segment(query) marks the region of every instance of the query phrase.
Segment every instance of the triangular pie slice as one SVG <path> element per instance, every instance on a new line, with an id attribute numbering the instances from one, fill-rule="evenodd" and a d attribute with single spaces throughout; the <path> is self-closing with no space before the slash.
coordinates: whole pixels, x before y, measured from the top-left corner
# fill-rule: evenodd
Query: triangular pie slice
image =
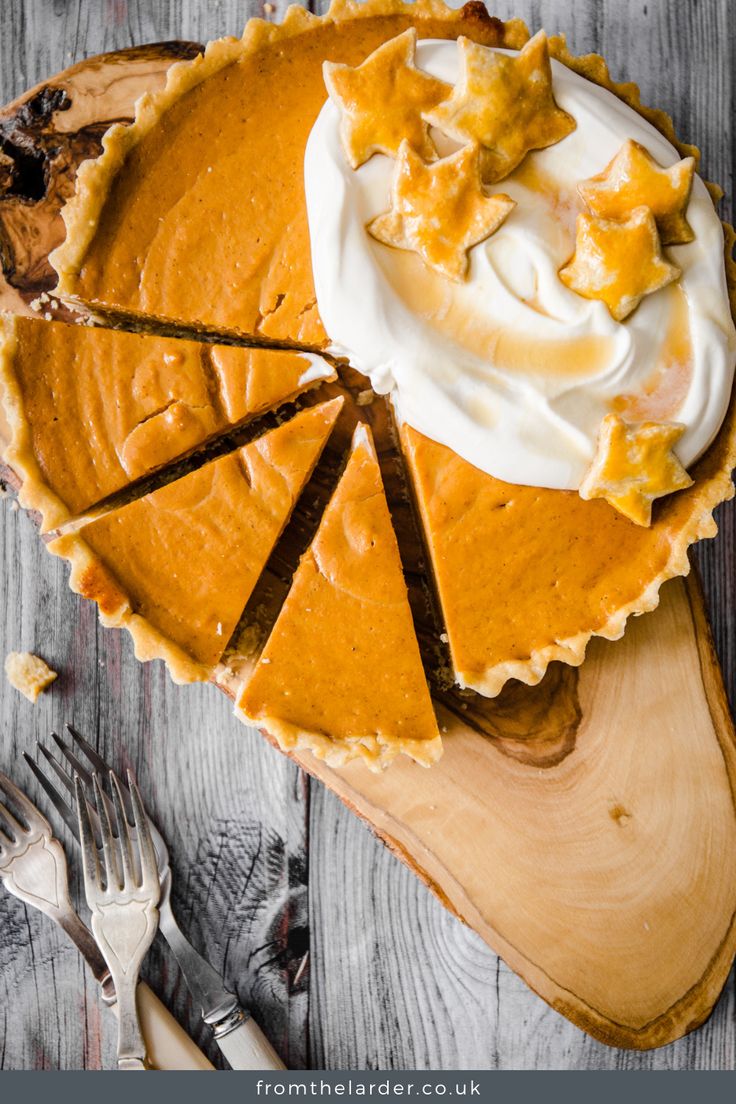
<path id="1" fill-rule="evenodd" d="M 441 755 L 441 742 L 416 639 L 401 562 L 370 430 L 359 424 L 345 471 L 328 505 L 311 546 L 301 560 L 288 595 L 255 670 L 240 696 L 236 707 L 243 719 L 264 729 L 285 750 L 307 749 L 336 766 L 360 757 L 373 769 L 385 765 L 401 752 L 428 766 Z"/>
<path id="2" fill-rule="evenodd" d="M 729 472 L 734 462 L 734 411 L 730 412 L 727 431 L 694 468 L 695 484 L 656 503 L 650 528 L 633 523 L 602 499 L 584 501 L 578 493 L 507 484 L 480 471 L 443 445 L 432 441 L 404 423 L 401 438 L 441 606 L 457 683 L 493 697 L 513 677 L 532 686 L 541 679 L 550 661 L 559 660 L 575 665 L 582 662 L 591 635 L 619 639 L 629 615 L 656 607 L 662 581 L 689 571 L 687 548 L 695 540 L 716 534 L 712 506 L 732 494 Z"/>
<path id="3" fill-rule="evenodd" d="M 199 447 L 212 436 L 288 400 L 315 383 L 334 378 L 334 370 L 319 357 L 276 351 L 251 350 L 7 315 L 0 321 L 0 390 L 12 435 L 4 457 L 22 481 L 21 504 L 41 512 L 44 531 L 54 528 L 132 482 Z"/>
<path id="4" fill-rule="evenodd" d="M 110 626 L 127 628 L 133 635 L 138 659 L 164 658 L 176 682 L 187 682 L 210 677 L 230 639 L 252 591 L 329 436 L 343 403 L 341 398 L 307 409 L 240 449 L 211 462 L 181 478 L 50 543 L 49 550 L 72 561 L 71 589 L 98 603 L 102 622 Z"/>

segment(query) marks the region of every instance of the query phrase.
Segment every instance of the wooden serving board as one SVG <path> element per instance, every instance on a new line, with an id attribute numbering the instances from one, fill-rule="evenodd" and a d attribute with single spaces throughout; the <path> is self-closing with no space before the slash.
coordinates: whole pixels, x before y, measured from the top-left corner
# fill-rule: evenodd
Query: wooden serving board
<path id="1" fill-rule="evenodd" d="M 555 664 L 536 689 L 513 684 L 495 701 L 435 688 L 446 751 L 439 765 L 427 771 L 406 760 L 377 777 L 356 763 L 337 772 L 304 755 L 297 760 L 367 822 L 452 911 L 474 928 L 554 1009 L 610 1045 L 647 1048 L 665 1044 L 697 1026 L 708 1016 L 726 979 L 736 948 L 736 741 L 697 583 L 679 580 L 666 585 L 658 611 L 632 622 L 622 642 L 594 641 L 580 671 Z M 90 58 L 36 88 L 0 112 L 0 250 L 0 308 L 23 312 L 55 283 L 46 256 L 64 235 L 58 208 L 71 191 L 78 162 L 99 152 L 101 136 L 111 122 L 128 119 L 136 96 L 160 83 L 171 60 L 193 56 L 196 44 L 168 43 Z M 376 433 L 419 628 L 426 646 L 436 632 L 424 600 L 420 547 L 396 476 L 394 452 L 383 403 L 355 404 L 362 382 L 347 378 L 339 385 L 352 411 L 337 438 L 336 458 L 356 417 L 368 417 Z M 268 569 L 266 590 L 276 604 L 287 584 L 313 510 L 297 516 Z M 51 298 L 40 309 L 55 317 L 64 314 Z M 317 480 L 311 490 L 326 496 L 330 480 Z"/>

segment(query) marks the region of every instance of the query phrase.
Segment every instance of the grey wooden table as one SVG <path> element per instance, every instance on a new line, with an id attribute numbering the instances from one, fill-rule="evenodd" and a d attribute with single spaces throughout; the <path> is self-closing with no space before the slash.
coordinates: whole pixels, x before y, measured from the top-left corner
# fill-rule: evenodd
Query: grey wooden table
<path id="1" fill-rule="evenodd" d="M 608 1049 L 586 1036 L 536 998 L 473 933 L 451 917 L 412 875 L 335 799 L 233 718 L 227 701 L 212 686 L 175 687 L 158 664 L 138 665 L 127 635 L 101 629 L 94 609 L 67 591 L 65 566 L 45 553 L 32 523 L 10 498 L 1 504 L 0 658 L 12 649 L 38 650 L 61 674 L 35 708 L 0 680 L 0 767 L 26 779 L 17 757 L 51 729 L 70 719 L 119 766 L 133 766 L 173 850 L 174 905 L 183 925 L 255 1013 L 289 1066 L 298 1068 L 733 1069 L 736 1065 L 736 996 L 733 974 L 710 1021 L 694 1035 L 659 1051 L 642 1054 Z M 500 0 L 493 13 L 525 17 L 532 28 L 566 32 L 574 52 L 602 51 L 616 78 L 638 81 L 645 101 L 670 110 L 680 136 L 702 147 L 704 174 L 733 194 L 735 25 L 724 0 Z M 6 895 L 0 895 L 0 1068 L 111 1067 L 115 1032 L 76 953 L 47 921 Z M 247 0 L 5 0 L 0 5 L 0 97 L 3 102 L 86 55 L 152 41 L 177 38 L 199 41 L 240 31 L 246 18 L 271 7 Z M 729 505 L 720 511 L 721 536 L 697 550 L 731 702 L 736 698 L 736 513 Z M 145 971 L 149 982 L 217 1065 L 220 1059 L 197 1015 L 170 956 L 157 941 Z"/>

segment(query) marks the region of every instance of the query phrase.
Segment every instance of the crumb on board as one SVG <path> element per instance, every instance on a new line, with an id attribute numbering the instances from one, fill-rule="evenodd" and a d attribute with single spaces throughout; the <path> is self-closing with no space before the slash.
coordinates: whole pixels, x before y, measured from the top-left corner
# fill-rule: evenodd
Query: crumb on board
<path id="1" fill-rule="evenodd" d="M 375 392 L 369 388 L 359 392 L 356 398 L 357 405 L 361 406 L 370 405 L 373 401 L 375 397 Z"/>
<path id="2" fill-rule="evenodd" d="M 10 684 L 30 701 L 35 702 L 41 692 L 47 688 L 57 677 L 57 673 L 50 668 L 43 659 L 29 652 L 10 652 L 7 656 L 5 662 L 5 673 Z"/>

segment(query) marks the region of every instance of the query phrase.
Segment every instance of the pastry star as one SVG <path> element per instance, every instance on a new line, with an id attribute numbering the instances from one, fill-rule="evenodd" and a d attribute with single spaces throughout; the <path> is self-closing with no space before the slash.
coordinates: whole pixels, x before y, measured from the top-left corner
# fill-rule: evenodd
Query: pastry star
<path id="1" fill-rule="evenodd" d="M 553 97 L 551 69 L 546 35 L 541 30 L 524 47 L 517 56 L 508 56 L 479 45 L 464 37 L 457 39 L 463 68 L 461 77 L 449 96 L 433 110 L 425 112 L 425 119 L 459 142 L 476 142 L 481 146 L 483 180 L 494 183 L 509 174 L 522 160 L 528 151 L 554 145 L 576 128 L 575 120 L 558 106 Z"/>
<path id="2" fill-rule="evenodd" d="M 606 219 L 625 219 L 635 207 L 646 206 L 651 209 L 663 244 L 687 243 L 693 240 L 694 234 L 685 216 L 691 192 L 695 166 L 695 159 L 689 156 L 667 169 L 661 167 L 643 146 L 632 140 L 627 140 L 603 172 L 578 185 L 578 191 L 594 214 Z"/>
<path id="3" fill-rule="evenodd" d="M 377 48 L 361 65 L 354 68 L 344 64 L 325 62 L 323 66 L 324 81 L 331 99 L 341 111 L 341 137 L 347 160 L 355 170 L 376 152 L 396 157 L 402 139 L 407 139 L 416 150 L 430 161 L 438 156 L 429 135 L 429 127 L 422 117 L 422 113 L 434 107 L 447 93 L 447 85 L 416 68 L 414 63 L 417 34 L 413 27 Z"/>
<path id="4" fill-rule="evenodd" d="M 368 224 L 369 233 L 384 244 L 417 252 L 429 267 L 459 282 L 468 273 L 468 249 L 492 235 L 516 204 L 505 193 L 486 197 L 481 185 L 478 146 L 470 145 L 431 165 L 426 164 L 411 148 L 407 142 L 402 142 L 392 182 L 392 208 Z"/>
<path id="5" fill-rule="evenodd" d="M 632 211 L 628 220 L 620 222 L 602 219 L 583 213 L 578 216 L 576 227 L 576 246 L 573 258 L 558 272 L 562 282 L 582 297 L 603 301 L 616 321 L 622 321 L 637 307 L 643 297 L 663 287 L 679 277 L 680 269 L 663 258 L 654 217 L 648 207 L 641 206 Z"/>
<path id="6" fill-rule="evenodd" d="M 693 481 L 672 450 L 685 431 L 685 425 L 674 423 L 643 422 L 636 424 L 627 423 L 617 415 L 609 414 L 601 422 L 596 455 L 578 491 L 583 499 L 604 498 L 616 509 L 636 524 L 647 527 L 651 524 L 652 502 L 658 498 L 691 485 Z"/>

